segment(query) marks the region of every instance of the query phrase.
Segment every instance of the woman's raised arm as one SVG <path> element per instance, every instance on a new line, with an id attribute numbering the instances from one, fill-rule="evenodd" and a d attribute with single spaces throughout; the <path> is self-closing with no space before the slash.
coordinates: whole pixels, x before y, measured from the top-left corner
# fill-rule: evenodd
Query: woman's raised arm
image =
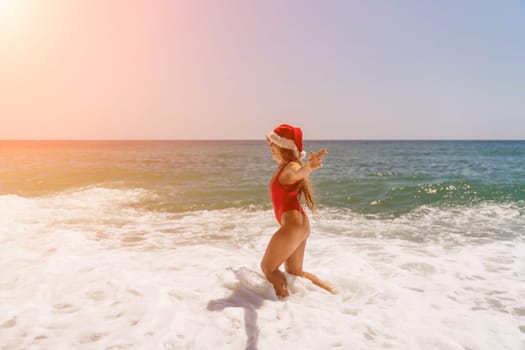
<path id="1" fill-rule="evenodd" d="M 308 177 L 313 171 L 318 169 L 322 167 L 322 161 L 324 157 L 327 153 L 327 149 L 323 149 L 315 153 L 312 150 L 309 155 L 307 162 L 302 166 L 295 162 L 291 162 L 289 166 L 282 171 L 280 178 L 280 182 L 284 184 L 290 184 L 304 179 Z"/>

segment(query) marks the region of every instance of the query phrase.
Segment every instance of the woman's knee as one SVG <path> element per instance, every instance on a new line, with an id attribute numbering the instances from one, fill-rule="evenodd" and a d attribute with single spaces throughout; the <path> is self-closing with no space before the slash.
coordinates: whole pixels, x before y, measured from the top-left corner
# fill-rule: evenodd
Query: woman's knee
<path id="1" fill-rule="evenodd" d="M 262 271 L 265 276 L 268 274 L 268 269 L 266 264 L 264 260 L 265 259 L 263 259 L 260 264 L 261 271 Z"/>
<path id="2" fill-rule="evenodd" d="M 260 267 L 264 275 L 267 276 L 276 270 L 278 270 L 277 269 L 270 265 L 266 259 L 263 259 L 260 264 Z"/>
<path id="3" fill-rule="evenodd" d="M 301 277 L 305 274 L 304 273 L 302 269 L 293 267 L 286 265 L 285 268 L 286 272 L 293 275 Z"/>

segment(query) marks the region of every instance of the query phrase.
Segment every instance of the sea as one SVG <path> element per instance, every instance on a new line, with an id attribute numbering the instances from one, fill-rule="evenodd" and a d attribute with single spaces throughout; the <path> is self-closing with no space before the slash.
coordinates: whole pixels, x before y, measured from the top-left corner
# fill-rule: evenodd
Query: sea
<path id="1" fill-rule="evenodd" d="M 268 183 L 277 167 L 264 140 L 250 141 L 0 141 L 0 349 L 269 349 L 525 350 L 525 141 L 305 141 L 305 150 L 328 149 L 322 168 L 309 175 L 317 206 L 314 214 L 307 210 L 311 224 L 303 268 L 335 286 L 338 294 L 332 295 L 301 278 L 286 274 L 291 296 L 279 300 L 258 268 L 269 239 L 278 228 L 269 199 Z"/>

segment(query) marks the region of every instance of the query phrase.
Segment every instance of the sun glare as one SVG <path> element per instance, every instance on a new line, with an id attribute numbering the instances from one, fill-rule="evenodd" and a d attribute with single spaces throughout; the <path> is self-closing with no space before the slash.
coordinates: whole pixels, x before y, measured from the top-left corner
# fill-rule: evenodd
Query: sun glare
<path id="1" fill-rule="evenodd" d="M 29 6 L 30 5 L 27 1 L 19 0 L 0 0 L 0 38 L 15 40 L 20 40 L 20 36 L 28 22 Z"/>
<path id="2" fill-rule="evenodd" d="M 13 17 L 15 16 L 16 12 L 15 10 L 16 0 L 0 0 L 0 29 L 10 23 L 9 22 L 13 21 Z"/>
<path id="3" fill-rule="evenodd" d="M 12 9 L 13 4 L 11 3 L 14 1 L 10 0 L 0 0 L 0 16 L 5 16 L 9 11 L 11 7 Z"/>

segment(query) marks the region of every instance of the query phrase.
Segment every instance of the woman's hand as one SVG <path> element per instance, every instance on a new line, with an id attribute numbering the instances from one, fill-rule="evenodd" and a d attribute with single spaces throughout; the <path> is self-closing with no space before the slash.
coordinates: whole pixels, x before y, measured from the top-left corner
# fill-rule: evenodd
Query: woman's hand
<path id="1" fill-rule="evenodd" d="M 322 167 L 323 166 L 322 162 L 324 157 L 327 153 L 327 149 L 323 149 L 315 153 L 311 150 L 307 161 L 307 165 L 311 170 L 315 170 Z"/>

